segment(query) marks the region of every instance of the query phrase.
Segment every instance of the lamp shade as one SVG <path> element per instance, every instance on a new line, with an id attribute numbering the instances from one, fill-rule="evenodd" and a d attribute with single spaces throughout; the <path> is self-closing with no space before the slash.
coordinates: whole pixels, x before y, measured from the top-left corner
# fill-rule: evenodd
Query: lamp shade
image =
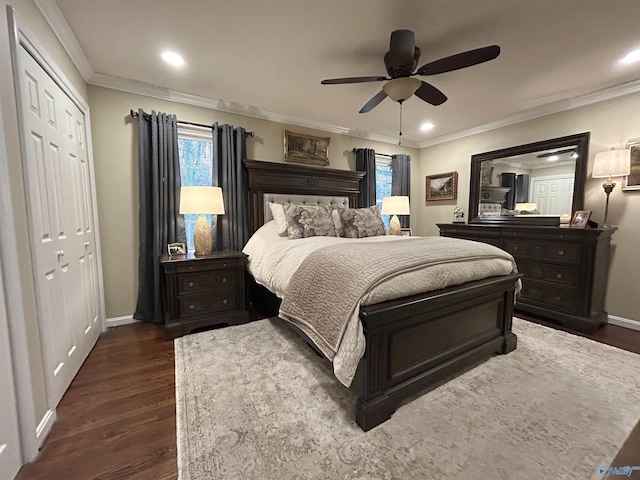
<path id="1" fill-rule="evenodd" d="M 389 196 L 383 198 L 382 203 L 382 209 L 381 213 L 387 215 L 409 215 L 410 211 L 409 196 Z"/>
<path id="2" fill-rule="evenodd" d="M 419 79 L 410 77 L 403 77 L 388 81 L 383 87 L 383 91 L 393 100 L 397 102 L 403 101 L 411 97 L 420 86 L 421 82 Z"/>
<path id="3" fill-rule="evenodd" d="M 182 214 L 225 214 L 225 211 L 221 187 L 211 186 L 185 186 L 181 187 L 179 213 Z"/>
<path id="4" fill-rule="evenodd" d="M 626 176 L 630 174 L 630 150 L 626 149 L 621 150 L 611 150 L 597 153 L 595 156 L 592 175 L 593 178 L 602 178 Z"/>

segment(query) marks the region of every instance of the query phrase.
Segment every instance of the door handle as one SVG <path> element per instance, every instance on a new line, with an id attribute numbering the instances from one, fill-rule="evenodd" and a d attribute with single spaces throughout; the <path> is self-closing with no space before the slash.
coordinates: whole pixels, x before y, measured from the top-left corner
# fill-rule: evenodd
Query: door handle
<path id="1" fill-rule="evenodd" d="M 62 250 L 58 250 L 57 253 L 58 260 L 60 260 L 64 255 L 64 251 Z"/>
<path id="2" fill-rule="evenodd" d="M 84 247 L 87 248 L 90 246 L 90 242 L 84 242 Z"/>

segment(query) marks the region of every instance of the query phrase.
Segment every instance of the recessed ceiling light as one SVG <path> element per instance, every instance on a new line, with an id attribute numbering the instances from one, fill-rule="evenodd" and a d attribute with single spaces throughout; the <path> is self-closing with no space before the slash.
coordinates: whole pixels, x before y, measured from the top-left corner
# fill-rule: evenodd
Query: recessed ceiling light
<path id="1" fill-rule="evenodd" d="M 620 63 L 625 64 L 631 64 L 640 61 L 640 49 L 633 51 L 629 53 L 624 57 L 620 60 Z"/>
<path id="2" fill-rule="evenodd" d="M 430 122 L 425 122 L 427 123 L 422 124 L 420 128 L 421 131 L 428 131 L 434 128 L 434 124 Z"/>
<path id="3" fill-rule="evenodd" d="M 174 52 L 168 51 L 166 51 L 162 53 L 162 58 L 168 63 L 174 66 L 181 66 L 185 63 L 183 58 L 178 54 Z"/>
<path id="4" fill-rule="evenodd" d="M 557 161 L 559 160 L 559 156 L 557 155 L 553 155 L 548 158 L 548 161 L 553 162 Z"/>

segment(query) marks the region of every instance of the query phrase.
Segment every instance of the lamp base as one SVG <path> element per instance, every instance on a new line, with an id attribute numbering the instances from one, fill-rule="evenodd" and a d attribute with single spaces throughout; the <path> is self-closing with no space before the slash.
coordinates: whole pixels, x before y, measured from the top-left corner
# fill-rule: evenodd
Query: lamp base
<path id="1" fill-rule="evenodd" d="M 398 218 L 397 215 L 393 215 L 393 216 L 390 221 L 389 231 L 389 235 L 401 235 L 401 226 Z"/>
<path id="2" fill-rule="evenodd" d="M 194 238 L 195 256 L 202 256 L 211 254 L 212 250 L 212 246 L 211 227 L 207 221 L 206 217 L 201 213 L 196 223 L 194 231 Z"/>

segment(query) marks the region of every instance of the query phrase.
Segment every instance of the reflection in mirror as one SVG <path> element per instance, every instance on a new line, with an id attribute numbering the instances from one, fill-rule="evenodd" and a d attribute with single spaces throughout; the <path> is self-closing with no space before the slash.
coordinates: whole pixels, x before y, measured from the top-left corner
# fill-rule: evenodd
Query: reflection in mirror
<path id="1" fill-rule="evenodd" d="M 530 223 L 556 225 L 560 222 L 560 217 L 569 218 L 573 211 L 582 209 L 589 134 L 585 133 L 476 155 L 472 157 L 471 193 L 469 210 L 472 216 L 471 222 L 487 222 Z"/>

